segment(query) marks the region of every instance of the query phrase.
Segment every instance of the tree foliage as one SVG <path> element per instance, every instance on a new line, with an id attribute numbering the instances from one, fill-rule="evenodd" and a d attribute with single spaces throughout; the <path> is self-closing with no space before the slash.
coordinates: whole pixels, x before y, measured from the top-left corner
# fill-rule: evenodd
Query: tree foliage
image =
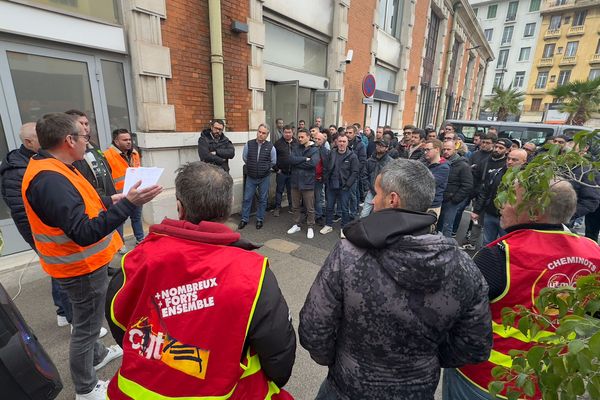
<path id="1" fill-rule="evenodd" d="M 579 81 L 568 82 L 549 91 L 548 94 L 552 95 L 562 102 L 561 111 L 569 114 L 567 123 L 575 125 L 582 125 L 590 118 L 592 113 L 600 111 L 600 77 L 593 80 Z"/>
<path id="2" fill-rule="evenodd" d="M 489 110 L 496 114 L 498 121 L 506 121 L 509 114 L 518 114 L 520 111 L 520 105 L 524 99 L 524 93 L 514 88 L 510 87 L 506 89 L 496 86 L 492 89 L 493 96 L 485 101 L 483 107 L 484 109 Z"/>

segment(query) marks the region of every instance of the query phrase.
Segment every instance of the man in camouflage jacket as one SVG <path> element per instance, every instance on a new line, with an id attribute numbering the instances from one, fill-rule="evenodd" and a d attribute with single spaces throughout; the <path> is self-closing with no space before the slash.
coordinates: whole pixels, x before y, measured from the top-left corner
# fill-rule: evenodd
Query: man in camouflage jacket
<path id="1" fill-rule="evenodd" d="M 425 212 L 430 205 L 435 193 L 435 181 L 428 168 L 418 161 L 398 159 L 387 164 L 375 181 L 374 213 L 343 228 L 346 239 L 337 243 L 315 280 L 300 314 L 299 338 L 302 345 L 316 362 L 330 368 L 316 400 L 343 399 L 382 399 L 433 400 L 442 367 L 455 367 L 488 359 L 492 343 L 491 321 L 487 296 L 488 287 L 482 275 L 467 254 L 460 250 L 454 240 L 430 233 L 436 217 Z"/>

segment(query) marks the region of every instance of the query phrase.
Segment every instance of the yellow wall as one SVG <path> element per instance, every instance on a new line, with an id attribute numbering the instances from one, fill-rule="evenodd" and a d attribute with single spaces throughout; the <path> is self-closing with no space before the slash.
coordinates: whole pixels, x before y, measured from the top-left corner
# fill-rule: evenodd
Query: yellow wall
<path id="1" fill-rule="evenodd" d="M 587 80 L 591 69 L 600 69 L 600 54 L 595 54 L 600 36 L 600 7 L 597 0 L 568 0 L 566 5 L 558 7 L 549 7 L 553 2 L 546 0 L 545 7 L 542 11 L 543 20 L 534 57 L 532 63 L 532 71 L 524 106 L 526 112 L 530 111 L 533 98 L 543 98 L 540 111 L 544 110 L 545 104 L 553 102 L 552 96 L 546 95 L 546 91 L 556 87 L 560 71 L 570 69 L 571 71 L 570 81 L 581 80 Z M 579 42 L 574 64 L 563 64 L 566 60 L 564 59 L 567 43 L 573 41 Z M 561 31 L 549 36 L 548 29 L 552 15 L 562 15 Z M 556 43 L 555 50 L 552 60 L 544 59 L 544 68 L 540 68 L 544 48 L 547 43 Z M 587 8 L 587 15 L 583 27 L 572 27 L 574 15 L 579 11 Z M 545 89 L 535 89 L 539 71 L 548 71 L 548 79 Z M 565 23 L 565 17 L 570 17 L 569 23 Z M 562 53 L 558 54 L 559 47 L 562 47 Z M 575 33 L 582 28 L 583 32 Z"/>

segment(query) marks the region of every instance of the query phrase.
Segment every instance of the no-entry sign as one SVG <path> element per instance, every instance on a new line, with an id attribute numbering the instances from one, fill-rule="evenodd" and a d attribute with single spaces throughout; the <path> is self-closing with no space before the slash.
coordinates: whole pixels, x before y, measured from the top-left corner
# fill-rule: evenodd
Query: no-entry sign
<path id="1" fill-rule="evenodd" d="M 376 84 L 375 77 L 373 74 L 367 74 L 363 79 L 362 86 L 362 90 L 365 97 L 372 97 L 374 94 L 376 88 Z"/>

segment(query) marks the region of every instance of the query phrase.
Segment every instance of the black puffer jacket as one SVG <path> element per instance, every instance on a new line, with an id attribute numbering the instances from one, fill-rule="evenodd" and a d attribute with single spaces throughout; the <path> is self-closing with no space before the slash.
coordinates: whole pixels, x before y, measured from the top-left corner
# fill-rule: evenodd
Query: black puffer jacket
<path id="1" fill-rule="evenodd" d="M 473 188 L 473 177 L 470 165 L 465 158 L 456 154 L 446 161 L 450 164 L 450 172 L 448 177 L 448 181 L 444 195 L 444 202 L 450 202 L 457 204 L 470 197 L 471 192 Z"/>
<path id="2" fill-rule="evenodd" d="M 15 223 L 18 230 L 22 237 L 31 247 L 35 249 L 30 226 L 26 215 L 21 192 L 22 182 L 24 174 L 30 159 L 35 153 L 21 145 L 21 147 L 8 153 L 0 166 L 1 190 L 2 197 L 9 208 L 11 212 L 11 217 Z"/>
<path id="3" fill-rule="evenodd" d="M 206 129 L 202 132 L 198 142 L 198 152 L 200 160 L 220 167 L 228 173 L 230 169 L 228 163 L 229 159 L 233 159 L 235 155 L 235 148 L 231 141 L 222 133 L 217 141 L 213 136 L 210 129 Z M 210 154 L 214 152 L 217 154 Z"/>
<path id="4" fill-rule="evenodd" d="M 442 367 L 455 367 L 487 360 L 492 346 L 491 320 L 488 301 L 488 287 L 482 275 L 468 255 L 459 249 L 455 240 L 427 233 L 436 219 L 433 215 L 396 209 L 378 211 L 346 227 L 344 231 L 347 239 L 339 242 L 325 261 L 313 284 L 300 313 L 299 336 L 302 345 L 316 362 L 329 367 L 328 379 L 340 399 L 396 399 L 433 400 Z"/>
<path id="5" fill-rule="evenodd" d="M 293 147 L 291 155 L 289 157 L 289 161 L 292 166 L 291 186 L 301 191 L 314 190 L 316 175 L 315 176 L 316 167 L 320 159 L 319 149 L 312 143 L 307 147 L 299 144 Z"/>

